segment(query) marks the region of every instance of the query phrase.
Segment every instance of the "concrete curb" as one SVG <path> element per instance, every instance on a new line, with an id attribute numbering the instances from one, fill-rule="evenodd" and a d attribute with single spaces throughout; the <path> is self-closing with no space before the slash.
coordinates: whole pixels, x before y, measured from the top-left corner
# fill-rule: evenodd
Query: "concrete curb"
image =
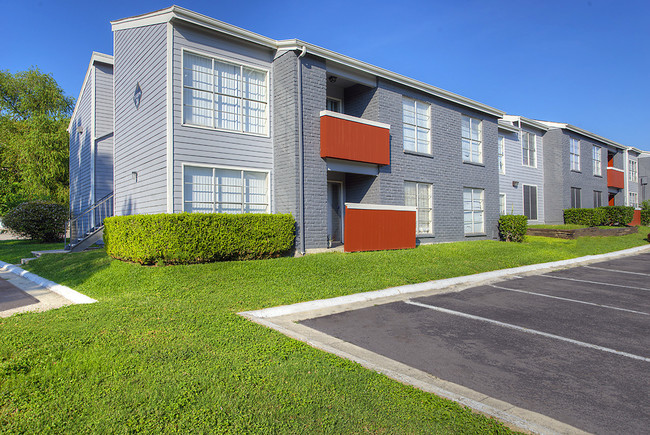
<path id="1" fill-rule="evenodd" d="M 498 270 L 476 274 L 395 287 L 380 290 L 337 297 L 274 307 L 265 309 L 238 313 L 248 317 L 265 318 L 270 318 L 295 314 L 320 309 L 355 303 L 364 302 L 395 296 L 441 289 L 461 284 L 469 284 L 482 282 L 488 280 L 546 269 L 563 267 L 609 259 L 621 256 L 625 256 L 650 250 L 650 245 L 602 254 L 585 256 L 571 259 Z"/>
<path id="2" fill-rule="evenodd" d="M 51 291 L 60 295 L 75 304 L 88 304 L 97 302 L 97 300 L 93 299 L 74 290 L 66 286 L 61 285 L 49 280 L 48 280 L 14 265 L 1 261 L 0 262 L 0 269 L 7 271 L 24 278 Z"/>

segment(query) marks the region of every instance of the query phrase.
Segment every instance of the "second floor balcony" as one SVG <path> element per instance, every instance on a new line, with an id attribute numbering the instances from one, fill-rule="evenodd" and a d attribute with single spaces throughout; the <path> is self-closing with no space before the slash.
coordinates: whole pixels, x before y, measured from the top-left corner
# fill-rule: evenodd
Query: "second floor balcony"
<path id="1" fill-rule="evenodd" d="M 321 132 L 320 143 L 320 154 L 322 158 L 327 158 L 366 163 L 377 165 L 390 165 L 390 125 L 329 111 L 320 111 Z"/>
<path id="2" fill-rule="evenodd" d="M 612 167 L 607 167 L 607 186 L 620 189 L 624 189 L 625 185 L 625 173 L 623 170 Z"/>

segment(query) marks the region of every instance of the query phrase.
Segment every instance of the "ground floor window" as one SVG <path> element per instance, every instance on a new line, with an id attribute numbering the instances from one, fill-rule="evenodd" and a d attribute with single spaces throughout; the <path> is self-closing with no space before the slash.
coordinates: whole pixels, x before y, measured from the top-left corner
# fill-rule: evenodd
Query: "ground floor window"
<path id="1" fill-rule="evenodd" d="M 417 208 L 416 231 L 419 234 L 433 234 L 432 215 L 432 185 L 427 183 L 405 182 L 404 184 L 405 196 L 405 206 L 413 206 Z"/>
<path id="2" fill-rule="evenodd" d="M 184 212 L 219 213 L 265 213 L 269 211 L 268 179 L 268 173 L 255 171 L 210 167 L 186 166 L 184 168 Z"/>
<path id="3" fill-rule="evenodd" d="M 580 208 L 581 206 L 581 189 L 572 187 L 571 190 L 571 208 Z"/>
<path id="4" fill-rule="evenodd" d="M 629 206 L 636 208 L 639 206 L 638 203 L 638 194 L 635 192 L 629 192 Z"/>
<path id="5" fill-rule="evenodd" d="M 538 220 L 538 205 L 537 190 L 537 186 L 529 185 L 523 185 L 524 209 L 524 215 L 530 220 Z"/>
<path id="6" fill-rule="evenodd" d="M 593 203 L 594 208 L 603 206 L 602 205 L 602 192 L 600 191 L 593 191 Z"/>
<path id="7" fill-rule="evenodd" d="M 465 234 L 484 233 L 484 189 L 470 188 L 464 188 L 463 191 L 464 217 L 464 230 Z"/>
<path id="8" fill-rule="evenodd" d="M 499 204 L 500 206 L 500 215 L 506 215 L 507 213 L 506 194 L 501 193 L 499 198 L 500 200 Z"/>

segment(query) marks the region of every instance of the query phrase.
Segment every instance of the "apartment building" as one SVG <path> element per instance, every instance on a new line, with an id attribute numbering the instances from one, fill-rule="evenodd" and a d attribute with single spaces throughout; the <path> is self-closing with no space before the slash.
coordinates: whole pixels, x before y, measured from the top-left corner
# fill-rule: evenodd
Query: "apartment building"
<path id="1" fill-rule="evenodd" d="M 508 115 L 493 107 L 297 39 L 278 41 L 176 6 L 111 22 L 114 39 L 113 56 L 94 53 L 70 125 L 71 210 L 75 216 L 103 201 L 115 215 L 193 212 L 260 213 L 291 213 L 296 220 L 296 247 L 299 253 L 342 244 L 371 249 L 460 240 L 495 239 L 499 213 L 526 214 L 530 223 L 561 222 L 564 207 L 624 204 L 639 187 L 626 187 L 618 172 L 632 168 L 626 147 L 573 126 Z M 84 224 L 97 228 L 104 216 L 92 211 Z"/>

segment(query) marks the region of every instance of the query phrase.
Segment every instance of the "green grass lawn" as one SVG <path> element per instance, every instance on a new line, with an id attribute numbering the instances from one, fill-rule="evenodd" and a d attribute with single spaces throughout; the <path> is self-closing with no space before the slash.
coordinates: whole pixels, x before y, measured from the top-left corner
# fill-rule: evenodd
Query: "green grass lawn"
<path id="1" fill-rule="evenodd" d="M 71 255 L 49 255 L 29 263 L 28 268 L 35 273 L 75 289 L 98 300 L 97 304 L 72 306 L 37 314 L 24 314 L 0 320 L 0 427 L 6 432 L 141 432 L 386 433 L 509 433 L 501 424 L 446 400 L 399 383 L 349 361 L 333 356 L 241 318 L 236 312 L 379 289 L 387 287 L 616 250 L 646 244 L 644 238 L 650 228 L 642 227 L 638 234 L 619 237 L 566 240 L 529 236 L 524 244 L 478 241 L 422 246 L 412 250 L 348 254 L 330 253 L 294 258 L 184 266 L 150 267 L 110 260 L 103 250 Z M 0 241 L 0 260 L 5 260 L 18 246 Z"/>
<path id="2" fill-rule="evenodd" d="M 45 250 L 62 249 L 64 245 L 63 242 L 49 243 L 44 244 L 36 241 L 24 240 L 9 240 L 5 241 L 0 241 L 0 260 L 12 264 L 20 264 L 21 258 L 31 258 L 35 256 L 30 251 L 39 250 Z"/>

